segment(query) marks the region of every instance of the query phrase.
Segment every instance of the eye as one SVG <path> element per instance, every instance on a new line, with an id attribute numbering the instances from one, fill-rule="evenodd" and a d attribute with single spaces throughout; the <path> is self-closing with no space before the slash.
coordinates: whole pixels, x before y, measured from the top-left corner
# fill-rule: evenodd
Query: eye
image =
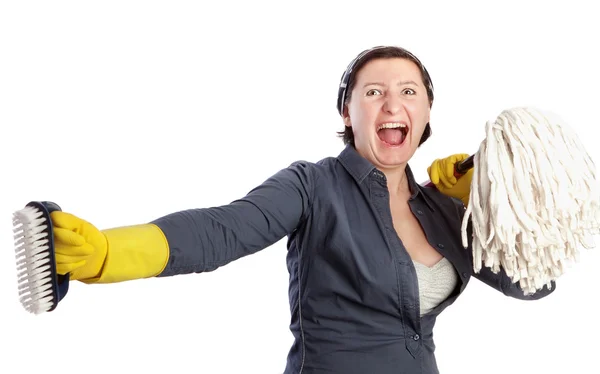
<path id="1" fill-rule="evenodd" d="M 382 95 L 380 94 L 382 94 L 380 90 L 376 89 L 371 89 L 366 92 L 366 96 Z"/>
<path id="2" fill-rule="evenodd" d="M 415 90 L 414 90 L 410 88 L 407 88 L 403 90 L 403 93 L 406 94 L 410 95 L 414 95 L 416 94 Z"/>

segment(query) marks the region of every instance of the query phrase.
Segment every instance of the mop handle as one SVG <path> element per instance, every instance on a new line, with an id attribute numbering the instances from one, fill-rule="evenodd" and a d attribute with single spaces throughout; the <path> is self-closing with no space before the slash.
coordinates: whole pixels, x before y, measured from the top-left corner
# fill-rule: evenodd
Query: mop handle
<path id="1" fill-rule="evenodd" d="M 474 155 L 472 155 L 467 158 L 461 162 L 456 164 L 455 167 L 455 172 L 454 174 L 457 178 L 467 173 L 474 165 Z"/>

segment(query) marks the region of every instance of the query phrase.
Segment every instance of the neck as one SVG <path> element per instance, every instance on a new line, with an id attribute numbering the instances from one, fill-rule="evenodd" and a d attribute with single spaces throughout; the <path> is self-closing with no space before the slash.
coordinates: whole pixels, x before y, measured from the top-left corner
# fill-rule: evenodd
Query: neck
<path id="1" fill-rule="evenodd" d="M 402 198 L 406 198 L 408 199 L 411 195 L 410 187 L 408 181 L 406 173 L 406 165 L 404 165 L 391 169 L 383 169 L 382 172 L 386 175 L 388 189 L 391 197 Z"/>

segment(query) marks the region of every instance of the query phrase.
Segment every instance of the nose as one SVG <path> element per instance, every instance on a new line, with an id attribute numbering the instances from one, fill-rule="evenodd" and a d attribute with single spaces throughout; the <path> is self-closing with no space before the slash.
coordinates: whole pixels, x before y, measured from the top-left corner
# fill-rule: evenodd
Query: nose
<path id="1" fill-rule="evenodd" d="M 400 112 L 404 110 L 404 107 L 401 98 L 397 97 L 397 95 L 388 95 L 385 100 L 382 110 L 391 115 L 395 115 Z"/>

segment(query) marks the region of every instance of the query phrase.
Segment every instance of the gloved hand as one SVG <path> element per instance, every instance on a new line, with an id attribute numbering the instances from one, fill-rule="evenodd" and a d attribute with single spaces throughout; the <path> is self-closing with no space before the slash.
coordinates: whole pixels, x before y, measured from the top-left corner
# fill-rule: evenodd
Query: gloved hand
<path id="1" fill-rule="evenodd" d="M 57 271 L 60 274 L 70 273 L 70 280 L 79 280 L 85 283 L 111 283 L 155 276 L 159 274 L 165 268 L 169 255 L 169 248 L 167 240 L 161 230 L 155 225 L 149 224 L 121 227 L 101 231 L 88 222 L 74 215 L 61 211 L 55 211 L 50 214 L 54 226 L 55 252 Z"/>
<path id="2" fill-rule="evenodd" d="M 469 202 L 470 190 L 473 173 L 473 169 L 468 170 L 466 174 L 456 178 L 454 174 L 455 164 L 464 160 L 470 156 L 469 154 L 455 154 L 442 159 L 437 159 L 432 162 L 431 166 L 426 169 L 428 173 L 431 181 L 440 192 L 448 196 L 454 197 L 459 199 L 467 206 Z"/>
<path id="3" fill-rule="evenodd" d="M 70 280 L 78 280 L 94 278 L 99 275 L 106 258 L 108 249 L 108 243 L 104 234 L 94 226 L 88 222 L 73 215 L 62 211 L 55 211 L 50 214 L 54 226 L 55 254 L 57 272 L 62 275 L 70 273 Z"/>

